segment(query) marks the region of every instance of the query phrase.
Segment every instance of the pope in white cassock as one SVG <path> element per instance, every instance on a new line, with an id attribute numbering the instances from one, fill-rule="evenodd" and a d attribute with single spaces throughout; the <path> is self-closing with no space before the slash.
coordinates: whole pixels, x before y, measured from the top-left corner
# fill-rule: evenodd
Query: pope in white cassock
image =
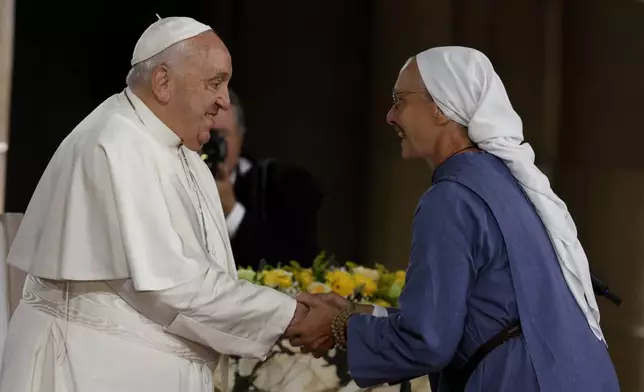
<path id="1" fill-rule="evenodd" d="M 0 392 L 115 392 L 213 391 L 212 374 L 218 364 L 226 369 L 226 355 L 262 358 L 280 337 L 288 335 L 287 328 L 304 317 L 308 309 L 282 293 L 238 280 L 217 189 L 213 177 L 195 152 L 207 141 L 218 110 L 229 108 L 228 83 L 232 72 L 229 52 L 211 28 L 190 18 L 159 19 L 144 32 L 135 47 L 125 91 L 106 100 L 75 128 L 56 151 L 36 189 L 9 254 L 8 263 L 28 273 L 23 298 L 10 323 L 0 382 Z"/>

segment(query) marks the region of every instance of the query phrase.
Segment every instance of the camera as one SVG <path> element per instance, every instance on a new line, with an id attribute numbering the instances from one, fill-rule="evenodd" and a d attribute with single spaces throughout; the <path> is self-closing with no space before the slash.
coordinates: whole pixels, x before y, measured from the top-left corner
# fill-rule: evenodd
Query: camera
<path id="1" fill-rule="evenodd" d="M 220 134 L 214 129 L 210 131 L 211 137 L 208 143 L 204 144 L 202 148 L 201 157 L 210 169 L 215 169 L 216 171 L 218 165 L 224 162 L 227 154 L 227 144 L 225 139 L 219 135 Z"/>

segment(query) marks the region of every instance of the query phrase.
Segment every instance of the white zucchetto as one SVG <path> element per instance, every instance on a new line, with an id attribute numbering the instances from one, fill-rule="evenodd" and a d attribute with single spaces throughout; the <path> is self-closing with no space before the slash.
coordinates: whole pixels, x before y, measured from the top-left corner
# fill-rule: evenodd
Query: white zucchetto
<path id="1" fill-rule="evenodd" d="M 169 17 L 160 19 L 148 27 L 140 37 L 134 49 L 133 56 L 131 62 L 132 66 L 148 59 L 158 54 L 169 47 L 181 41 L 198 35 L 213 28 L 188 17 Z"/>

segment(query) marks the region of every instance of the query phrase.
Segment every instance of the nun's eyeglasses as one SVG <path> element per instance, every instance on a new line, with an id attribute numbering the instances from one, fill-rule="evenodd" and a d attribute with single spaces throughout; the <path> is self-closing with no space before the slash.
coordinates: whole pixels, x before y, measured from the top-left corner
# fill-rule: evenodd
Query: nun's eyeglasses
<path id="1" fill-rule="evenodd" d="M 401 91 L 396 92 L 396 91 L 392 92 L 392 97 L 393 103 L 396 107 L 400 101 L 401 98 L 408 95 L 418 93 L 423 93 L 427 92 L 426 88 L 421 90 L 417 90 Z"/>

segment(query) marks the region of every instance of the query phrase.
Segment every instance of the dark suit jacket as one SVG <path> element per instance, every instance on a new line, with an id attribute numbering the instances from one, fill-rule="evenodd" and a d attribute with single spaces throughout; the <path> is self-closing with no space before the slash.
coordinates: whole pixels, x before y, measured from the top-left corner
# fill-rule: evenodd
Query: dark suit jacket
<path id="1" fill-rule="evenodd" d="M 305 170 L 296 166 L 268 159 L 253 162 L 251 169 L 244 174 L 238 173 L 234 187 L 237 199 L 245 208 L 246 213 L 231 242 L 236 263 L 240 267 L 257 267 L 264 258 L 268 264 L 275 266 L 280 262 L 287 265 L 292 259 L 304 266 L 310 266 L 319 251 L 317 243 L 317 213 L 322 203 L 322 194 L 313 176 Z"/>

